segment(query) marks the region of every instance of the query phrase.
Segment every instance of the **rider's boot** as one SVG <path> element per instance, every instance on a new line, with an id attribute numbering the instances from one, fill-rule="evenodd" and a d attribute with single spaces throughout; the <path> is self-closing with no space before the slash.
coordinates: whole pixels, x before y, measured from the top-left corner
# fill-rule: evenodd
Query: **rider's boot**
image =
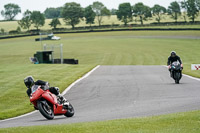
<path id="1" fill-rule="evenodd" d="M 59 94 L 58 96 L 61 101 L 61 104 L 66 105 L 68 106 L 69 104 L 70 103 L 66 100 L 68 99 L 66 99 L 61 95 Z"/>

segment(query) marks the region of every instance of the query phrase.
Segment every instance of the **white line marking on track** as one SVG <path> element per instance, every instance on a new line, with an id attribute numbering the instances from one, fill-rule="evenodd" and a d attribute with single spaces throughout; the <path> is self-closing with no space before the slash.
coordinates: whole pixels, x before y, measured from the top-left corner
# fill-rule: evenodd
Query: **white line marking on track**
<path id="1" fill-rule="evenodd" d="M 200 79 L 195 77 L 190 76 L 185 74 L 182 74 L 185 76 L 192 79 L 200 81 Z"/>
<path id="2" fill-rule="evenodd" d="M 74 82 L 68 87 L 65 89 L 66 90 L 62 92 L 62 95 L 64 95 L 76 84 L 82 80 L 86 78 L 93 72 L 101 66 L 99 65 L 97 66 L 90 71 L 82 77 Z"/>
<path id="3" fill-rule="evenodd" d="M 62 92 L 62 95 L 64 95 L 76 84 L 82 80 L 86 78 L 93 72 L 98 68 L 101 66 L 99 65 L 97 66 L 90 71 L 82 77 L 74 82 Z M 34 111 L 29 113 L 19 116 L 11 118 L 6 119 L 4 120 L 0 120 L 0 122 L 3 122 L 16 119 L 24 117 L 35 113 L 39 111 L 36 110 Z"/>
<path id="4" fill-rule="evenodd" d="M 11 118 L 6 119 L 4 120 L 0 120 L 0 122 L 3 122 L 16 119 L 20 118 L 33 114 L 37 112 L 37 110 L 34 111 L 29 113 L 19 116 Z"/>

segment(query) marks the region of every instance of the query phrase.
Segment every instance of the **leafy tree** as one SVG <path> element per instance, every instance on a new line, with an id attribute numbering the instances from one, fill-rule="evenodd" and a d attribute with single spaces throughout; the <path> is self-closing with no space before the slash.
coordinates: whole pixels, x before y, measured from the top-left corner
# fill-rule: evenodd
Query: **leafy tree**
<path id="1" fill-rule="evenodd" d="M 49 25 L 55 29 L 57 29 L 55 28 L 59 25 L 61 25 L 61 24 L 58 18 L 54 18 Z"/>
<path id="2" fill-rule="evenodd" d="M 16 30 L 19 34 L 21 32 L 21 28 L 18 26 Z"/>
<path id="3" fill-rule="evenodd" d="M 153 16 L 154 14 L 156 17 L 156 22 L 157 20 L 159 24 L 160 23 L 162 16 L 162 15 L 166 13 L 166 8 L 157 4 L 155 5 L 154 6 L 152 9 Z"/>
<path id="4" fill-rule="evenodd" d="M 198 4 L 199 0 L 188 0 L 186 1 L 182 1 L 182 5 L 184 5 L 184 7 L 187 11 L 187 14 L 190 19 L 192 19 L 192 22 L 194 22 L 196 17 L 198 16 L 199 10 L 199 5 Z"/>
<path id="5" fill-rule="evenodd" d="M 138 3 L 134 5 L 133 8 L 133 15 L 140 18 L 140 21 L 143 26 L 143 20 L 145 20 L 149 17 L 152 17 L 151 11 L 150 7 L 147 6 L 142 3 Z"/>
<path id="6" fill-rule="evenodd" d="M 196 0 L 196 5 L 197 3 L 198 10 L 200 10 L 200 0 Z"/>
<path id="7" fill-rule="evenodd" d="M 2 10 L 1 12 L 2 16 L 4 16 L 6 20 L 10 20 L 10 21 L 14 20 L 14 19 L 18 13 L 21 13 L 21 8 L 16 4 L 8 3 L 10 4 L 4 5 L 5 10 Z"/>
<path id="8" fill-rule="evenodd" d="M 84 13 L 84 15 L 86 19 L 86 24 L 90 24 L 91 27 L 91 24 L 94 24 L 95 17 L 96 15 L 94 11 L 92 10 L 92 6 L 91 5 L 87 7 L 86 6 Z"/>
<path id="9" fill-rule="evenodd" d="M 171 5 L 168 7 L 168 14 L 170 14 L 171 15 L 174 20 L 175 18 L 176 23 L 177 22 L 178 16 L 181 15 L 181 10 L 180 6 L 178 2 L 175 1 L 169 4 Z"/>
<path id="10" fill-rule="evenodd" d="M 123 22 L 124 22 L 125 25 L 127 25 L 127 23 L 132 21 L 132 9 L 130 3 L 122 3 L 121 5 L 120 3 L 117 13 L 117 18 Z"/>
<path id="11" fill-rule="evenodd" d="M 110 17 L 111 13 L 110 14 L 110 10 L 105 7 L 104 7 L 102 11 L 102 16 L 106 16 Z"/>
<path id="12" fill-rule="evenodd" d="M 19 21 L 18 22 L 18 23 L 20 26 L 21 27 L 24 29 L 28 29 L 28 32 L 32 23 L 31 18 L 31 11 L 27 10 L 26 10 L 24 14 L 22 19 Z"/>
<path id="13" fill-rule="evenodd" d="M 111 11 L 111 15 L 117 15 L 117 9 L 111 9 L 110 13 Z"/>
<path id="14" fill-rule="evenodd" d="M 96 13 L 97 18 L 99 25 L 100 26 L 102 22 L 103 16 L 110 16 L 111 14 L 109 10 L 100 2 L 96 1 L 98 2 L 94 2 L 92 6 L 93 11 Z"/>
<path id="15" fill-rule="evenodd" d="M 2 35 L 3 33 L 4 35 L 5 31 L 2 27 L 0 30 Z"/>
<path id="16" fill-rule="evenodd" d="M 186 15 L 187 17 L 187 8 L 185 0 L 180 2 L 181 3 L 181 7 L 183 10 L 182 14 L 184 18 L 185 22 L 187 22 Z"/>
<path id="17" fill-rule="evenodd" d="M 61 15 L 61 13 L 62 7 L 58 7 L 60 8 L 47 8 L 44 12 L 45 17 L 49 19 L 55 18 L 59 18 Z"/>
<path id="18" fill-rule="evenodd" d="M 84 15 L 83 9 L 80 5 L 80 4 L 73 2 L 69 3 L 66 3 L 62 11 L 62 16 L 67 25 L 71 25 L 74 30 L 75 25 L 79 24 L 80 23 L 80 19 L 82 19 Z"/>
<path id="19" fill-rule="evenodd" d="M 31 17 L 32 23 L 33 25 L 34 23 L 34 26 L 38 31 L 40 26 L 41 28 L 45 23 L 45 19 L 44 14 L 43 14 L 39 11 L 33 11 L 31 14 L 30 19 Z"/>

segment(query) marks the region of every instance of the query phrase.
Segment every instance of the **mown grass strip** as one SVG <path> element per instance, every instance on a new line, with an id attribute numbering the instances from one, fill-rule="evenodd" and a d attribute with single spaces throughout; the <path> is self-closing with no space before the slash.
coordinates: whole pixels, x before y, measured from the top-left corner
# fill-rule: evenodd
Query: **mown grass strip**
<path id="1" fill-rule="evenodd" d="M 82 123 L 70 124 L 66 124 L 56 125 L 40 126 L 24 127 L 10 128 L 0 129 L 0 133 L 22 133 L 20 132 L 27 133 L 53 133 L 106 133 L 199 133 L 200 131 L 200 111 L 193 111 L 191 112 L 177 113 L 173 114 L 157 116 L 149 117 L 137 118 L 129 119 L 109 120 L 111 121 L 93 122 Z"/>

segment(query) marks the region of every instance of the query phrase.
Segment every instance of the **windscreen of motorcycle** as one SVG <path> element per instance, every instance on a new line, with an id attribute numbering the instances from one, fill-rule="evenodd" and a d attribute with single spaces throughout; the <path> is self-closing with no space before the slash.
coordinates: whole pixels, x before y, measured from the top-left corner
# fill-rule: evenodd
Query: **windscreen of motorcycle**
<path id="1" fill-rule="evenodd" d="M 41 86 L 37 85 L 33 85 L 31 88 L 31 92 L 33 93 Z"/>
<path id="2" fill-rule="evenodd" d="M 181 64 L 177 61 L 176 61 L 172 63 L 172 66 L 177 66 Z"/>

